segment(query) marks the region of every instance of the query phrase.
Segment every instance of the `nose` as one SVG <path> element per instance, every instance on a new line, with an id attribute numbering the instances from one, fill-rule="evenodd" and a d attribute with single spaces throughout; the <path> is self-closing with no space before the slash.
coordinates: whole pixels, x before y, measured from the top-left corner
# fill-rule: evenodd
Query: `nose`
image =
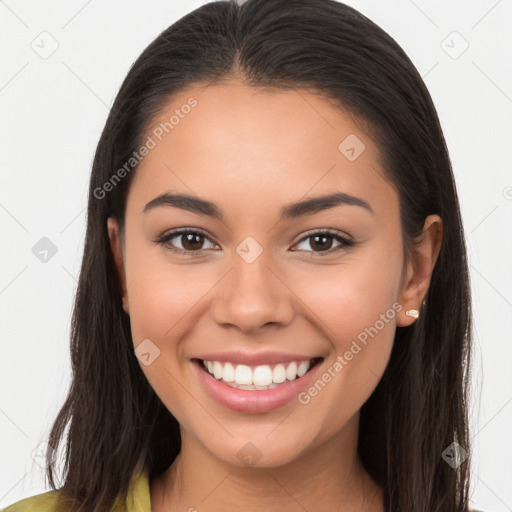
<path id="1" fill-rule="evenodd" d="M 235 254 L 232 268 L 217 287 L 217 292 L 212 312 L 212 316 L 215 322 L 224 327 L 231 325 L 235 326 L 244 333 L 251 333 L 268 324 L 285 325 L 291 322 L 294 312 L 292 301 L 293 294 L 286 285 L 279 277 L 278 272 L 270 266 L 268 260 L 263 256 L 265 252 L 250 264 Z"/>

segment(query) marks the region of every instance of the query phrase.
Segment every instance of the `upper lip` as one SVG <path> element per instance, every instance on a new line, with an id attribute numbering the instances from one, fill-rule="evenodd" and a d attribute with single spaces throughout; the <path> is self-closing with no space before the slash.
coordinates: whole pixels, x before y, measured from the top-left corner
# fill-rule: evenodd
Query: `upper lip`
<path id="1" fill-rule="evenodd" d="M 236 351 L 225 351 L 227 352 L 206 353 L 194 358 L 210 361 L 228 362 L 238 364 L 243 364 L 250 366 L 269 365 L 294 361 L 308 361 L 312 359 L 322 357 L 320 356 L 274 352 L 270 351 L 257 353 L 251 353 Z"/>

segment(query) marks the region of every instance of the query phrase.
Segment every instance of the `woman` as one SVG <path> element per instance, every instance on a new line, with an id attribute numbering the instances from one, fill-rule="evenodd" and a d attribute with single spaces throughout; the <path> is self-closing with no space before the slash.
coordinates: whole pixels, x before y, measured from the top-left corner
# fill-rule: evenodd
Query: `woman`
<path id="1" fill-rule="evenodd" d="M 49 436 L 48 479 L 54 490 L 16 503 L 6 511 L 172 511 L 287 510 L 467 512 L 470 468 L 467 399 L 471 341 L 471 306 L 464 236 L 449 156 L 434 105 L 414 65 L 390 36 L 354 9 L 332 0 L 249 0 L 212 2 L 192 12 L 164 31 L 135 62 L 119 91 L 98 145 L 91 175 L 85 250 L 72 323 L 73 383 Z M 53 454 L 62 442 L 67 423 L 64 484 L 57 490 Z"/>

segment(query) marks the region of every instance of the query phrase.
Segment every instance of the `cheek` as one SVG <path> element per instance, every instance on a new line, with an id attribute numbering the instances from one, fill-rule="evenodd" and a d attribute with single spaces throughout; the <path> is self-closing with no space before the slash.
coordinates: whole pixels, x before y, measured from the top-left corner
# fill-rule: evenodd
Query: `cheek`
<path id="1" fill-rule="evenodd" d="M 188 427 L 194 416 L 190 414 L 191 406 L 189 394 L 183 392 L 182 378 L 189 362 L 185 355 L 187 347 L 187 336 L 193 331 L 197 316 L 203 314 L 204 299 L 215 283 L 211 269 L 203 268 L 199 265 L 177 265 L 166 262 L 165 255 L 154 250 L 141 249 L 142 241 L 138 247 L 134 246 L 129 258 L 126 262 L 126 275 L 132 337 L 135 348 L 147 340 L 151 341 L 150 347 L 151 359 L 150 364 L 143 364 L 140 358 L 140 366 L 152 388 L 166 406 L 183 426 Z"/>
<path id="2" fill-rule="evenodd" d="M 400 257 L 390 253 L 377 260 L 371 255 L 346 259 L 346 264 L 332 267 L 317 275 L 315 280 L 303 280 L 301 289 L 295 288 L 313 313 L 310 318 L 316 327 L 321 329 L 323 335 L 330 343 L 331 352 L 317 381 L 302 398 L 302 403 L 315 403 L 320 410 L 329 411 L 330 423 L 333 429 L 357 412 L 375 389 L 386 368 L 392 350 L 396 326 L 396 316 L 400 306 L 396 300 L 400 267 Z"/>
<path id="3" fill-rule="evenodd" d="M 393 308 L 398 296 L 397 292 L 401 266 L 399 257 L 394 253 L 385 254 L 377 249 L 347 257 L 342 264 L 319 267 L 314 271 L 306 270 L 288 276 L 287 280 L 293 283 L 291 287 L 304 305 L 304 311 L 310 310 L 311 321 L 317 326 L 322 328 L 326 338 L 332 341 L 339 351 L 344 351 L 347 343 L 378 322 L 378 328 L 383 331 L 384 337 L 388 337 L 395 321 L 396 312 Z M 384 327 L 380 320 L 382 314 L 386 315 L 388 311 Z"/>
<path id="4" fill-rule="evenodd" d="M 164 248 L 154 246 L 134 231 L 127 239 L 126 254 L 126 282 L 133 339 L 135 345 L 148 338 L 167 345 L 171 342 L 176 343 L 189 326 L 190 319 L 201 305 L 201 299 L 212 287 L 211 267 L 204 265 L 186 264 L 176 264 L 176 259 L 171 263 L 171 256 Z"/>
<path id="5" fill-rule="evenodd" d="M 167 344 L 173 340 L 179 340 L 184 332 L 191 327 L 191 318 L 201 306 L 200 301 L 212 287 L 208 273 L 189 266 L 167 266 L 160 263 L 159 265 L 143 266 L 127 273 L 127 283 L 132 331 L 135 343 L 141 338 L 151 338 Z"/>

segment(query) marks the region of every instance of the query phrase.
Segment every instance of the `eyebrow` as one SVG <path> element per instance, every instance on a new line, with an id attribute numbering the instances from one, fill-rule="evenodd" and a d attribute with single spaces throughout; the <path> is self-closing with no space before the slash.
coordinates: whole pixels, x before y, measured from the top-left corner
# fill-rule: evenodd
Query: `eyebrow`
<path id="1" fill-rule="evenodd" d="M 310 215 L 316 213 L 342 205 L 355 206 L 361 207 L 374 215 L 375 213 L 368 202 L 360 198 L 341 192 L 336 192 L 331 194 L 317 197 L 303 201 L 287 205 L 280 210 L 279 220 L 284 221 Z M 156 197 L 145 205 L 143 212 L 146 213 L 158 207 L 168 206 L 182 209 L 224 221 L 224 214 L 220 208 L 213 202 L 185 194 L 166 192 Z"/>

